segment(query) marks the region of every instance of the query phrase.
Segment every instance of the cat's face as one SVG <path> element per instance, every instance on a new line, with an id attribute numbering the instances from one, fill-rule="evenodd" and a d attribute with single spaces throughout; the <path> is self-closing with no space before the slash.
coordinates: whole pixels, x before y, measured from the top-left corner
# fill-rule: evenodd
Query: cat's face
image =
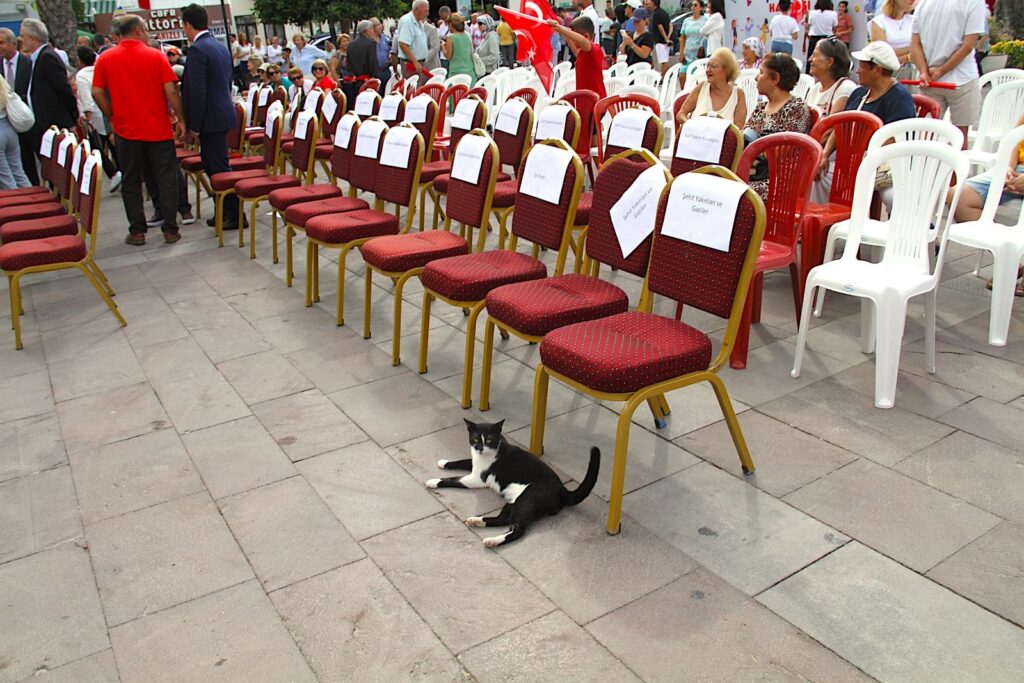
<path id="1" fill-rule="evenodd" d="M 468 429 L 470 445 L 473 450 L 478 453 L 482 453 L 486 451 L 496 451 L 499 446 L 501 438 L 501 431 L 504 420 L 494 423 L 474 423 L 468 420 L 464 420 Z"/>

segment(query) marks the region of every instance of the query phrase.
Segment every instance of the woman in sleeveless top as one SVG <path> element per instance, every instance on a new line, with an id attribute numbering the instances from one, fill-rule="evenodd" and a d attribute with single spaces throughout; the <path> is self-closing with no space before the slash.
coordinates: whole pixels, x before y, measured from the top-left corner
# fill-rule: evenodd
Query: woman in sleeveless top
<path id="1" fill-rule="evenodd" d="M 473 49 L 470 38 L 465 32 L 465 21 L 459 13 L 453 13 L 448 19 L 450 30 L 449 36 L 443 43 L 443 50 L 448 62 L 448 77 L 462 74 L 471 77 L 471 88 L 476 79 L 472 58 Z"/>
<path id="2" fill-rule="evenodd" d="M 894 50 L 901 64 L 901 69 L 893 75 L 899 79 L 911 78 L 913 74 L 910 51 L 914 21 L 912 11 L 914 4 L 914 0 L 884 0 L 881 6 L 881 12 L 872 19 L 868 26 L 870 33 L 870 42 L 879 41 L 887 42 Z"/>
<path id="3" fill-rule="evenodd" d="M 746 121 L 747 116 L 746 101 L 741 90 L 733 84 L 740 73 L 738 64 L 732 51 L 727 48 L 719 48 L 712 53 L 707 64 L 707 80 L 696 87 L 687 98 L 680 109 L 677 119 L 680 126 L 692 116 L 711 114 L 731 120 L 737 127 L 742 128 Z"/>

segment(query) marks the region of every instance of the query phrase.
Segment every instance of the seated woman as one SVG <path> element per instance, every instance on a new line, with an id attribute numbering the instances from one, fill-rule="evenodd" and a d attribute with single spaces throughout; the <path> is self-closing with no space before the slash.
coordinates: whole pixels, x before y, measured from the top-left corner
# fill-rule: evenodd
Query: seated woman
<path id="1" fill-rule="evenodd" d="M 745 98 L 742 92 L 734 83 L 739 74 L 738 64 L 731 50 L 727 48 L 719 48 L 712 53 L 706 66 L 707 80 L 697 85 L 684 102 L 680 109 L 677 120 L 680 125 L 684 123 L 692 116 L 711 114 L 731 120 L 739 128 L 745 124 L 747 115 Z"/>
<path id="2" fill-rule="evenodd" d="M 322 59 L 317 59 L 312 62 L 311 70 L 314 81 L 314 87 L 318 87 L 325 92 L 330 92 L 336 88 L 338 84 L 328 75 L 328 66 L 326 61 Z"/>
<path id="3" fill-rule="evenodd" d="M 756 36 L 747 38 L 742 42 L 741 55 L 739 66 L 741 70 L 748 69 L 759 69 L 765 51 L 765 47 L 760 38 Z"/>
<path id="4" fill-rule="evenodd" d="M 801 98 L 793 97 L 790 93 L 799 80 L 800 70 L 792 57 L 784 53 L 769 53 L 763 58 L 757 79 L 758 92 L 768 99 L 759 103 L 749 118 L 743 134 L 747 145 L 762 136 L 780 132 L 809 133 L 811 119 L 809 107 Z M 767 164 L 755 163 L 749 182 L 750 187 L 763 198 L 767 196 L 768 183 Z"/>
<path id="5" fill-rule="evenodd" d="M 818 110 L 822 117 L 844 110 L 850 94 L 858 87 L 848 76 L 851 62 L 850 55 L 846 45 L 836 38 L 828 38 L 818 42 L 809 60 L 810 72 L 820 84 L 821 90 L 810 104 Z M 827 157 L 828 163 L 819 172 L 811 192 L 811 201 L 815 203 L 826 203 L 829 196 L 835 159 L 834 154 Z M 827 134 L 826 141 L 831 139 L 831 132 Z"/>

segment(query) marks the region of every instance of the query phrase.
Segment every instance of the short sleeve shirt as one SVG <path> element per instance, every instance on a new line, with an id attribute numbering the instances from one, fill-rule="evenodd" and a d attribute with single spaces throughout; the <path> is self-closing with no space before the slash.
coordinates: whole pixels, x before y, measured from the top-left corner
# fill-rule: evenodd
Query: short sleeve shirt
<path id="1" fill-rule="evenodd" d="M 603 73 L 605 58 L 603 51 L 598 43 L 592 43 L 589 51 L 579 51 L 576 57 L 575 69 L 576 73 L 576 88 L 583 90 L 590 90 L 594 92 L 601 98 L 607 97 L 603 79 Z"/>
<path id="2" fill-rule="evenodd" d="M 395 34 L 395 39 L 396 43 L 404 43 L 409 46 L 413 54 L 417 60 L 422 60 L 426 59 L 427 53 L 427 44 L 425 32 L 420 24 L 410 11 L 400 18 Z M 405 58 L 404 52 L 400 52 L 400 57 Z"/>
<path id="3" fill-rule="evenodd" d="M 633 40 L 637 47 L 648 47 L 653 49 L 655 45 L 655 41 L 652 35 L 648 32 L 644 32 L 643 34 L 634 36 Z M 646 62 L 650 62 L 650 55 L 646 58 L 642 58 L 633 51 L 632 47 L 627 47 L 625 52 L 627 56 L 627 65 L 631 66 L 637 63 Z"/>
<path id="4" fill-rule="evenodd" d="M 669 41 L 663 37 L 659 27 L 664 28 L 665 35 L 671 37 L 672 29 L 668 13 L 660 7 L 654 10 L 649 29 L 650 34 L 654 37 L 655 42 L 659 44 L 663 44 Z"/>
<path id="5" fill-rule="evenodd" d="M 845 109 L 849 111 L 860 110 L 874 114 L 880 118 L 884 124 L 916 117 L 916 111 L 911 93 L 903 84 L 896 83 L 881 97 L 876 100 L 861 105 L 868 92 L 867 88 L 862 86 L 857 88 L 848 98 Z"/>
<path id="6" fill-rule="evenodd" d="M 915 8 L 913 33 L 918 35 L 929 67 L 942 65 L 963 43 L 966 36 L 983 34 L 987 31 L 985 2 L 981 0 L 928 0 Z M 972 55 L 968 55 L 950 71 L 942 77 L 942 81 L 962 85 L 979 78 L 977 64 Z"/>
<path id="7" fill-rule="evenodd" d="M 178 80 L 163 53 L 137 40 L 125 39 L 115 48 L 105 51 L 96 62 L 93 83 L 95 87 L 107 90 L 113 115 L 111 121 L 115 134 L 127 140 L 153 142 L 172 140 L 174 136 L 168 111 L 168 104 L 164 91 L 164 84 Z"/>

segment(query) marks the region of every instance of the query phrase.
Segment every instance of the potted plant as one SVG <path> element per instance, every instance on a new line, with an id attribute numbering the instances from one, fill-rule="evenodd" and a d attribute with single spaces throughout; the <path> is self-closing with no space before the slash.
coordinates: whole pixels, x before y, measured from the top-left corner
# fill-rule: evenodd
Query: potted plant
<path id="1" fill-rule="evenodd" d="M 1001 64 L 990 63 L 986 65 L 986 72 L 998 68 L 1024 68 L 1024 40 L 1007 40 L 993 44 L 988 55 L 983 62 L 987 60 L 992 60 L 992 62 L 1001 62 Z"/>

